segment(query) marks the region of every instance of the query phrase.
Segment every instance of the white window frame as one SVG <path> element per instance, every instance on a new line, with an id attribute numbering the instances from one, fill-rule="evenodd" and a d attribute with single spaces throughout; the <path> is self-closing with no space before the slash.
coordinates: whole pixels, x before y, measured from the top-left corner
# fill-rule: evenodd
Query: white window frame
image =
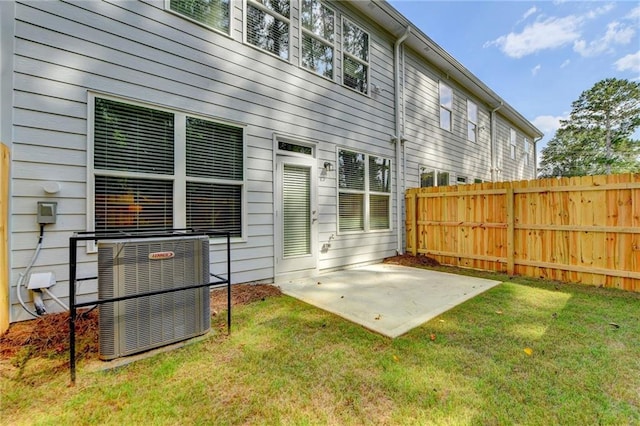
<path id="1" fill-rule="evenodd" d="M 342 146 L 336 146 L 336 170 L 339 175 L 340 159 L 340 151 L 347 151 L 366 156 L 364 160 L 365 168 L 364 172 L 365 178 L 364 180 L 365 184 L 364 190 L 357 190 L 344 188 L 340 188 L 339 176 L 336 180 L 336 189 L 337 193 L 336 206 L 336 229 L 338 235 L 387 232 L 393 230 L 393 213 L 392 209 L 393 195 L 393 175 L 392 171 L 393 163 L 392 158 Z M 340 231 L 340 203 L 339 201 L 340 193 L 363 194 L 363 210 L 364 222 L 362 230 L 344 231 Z M 371 156 L 384 159 L 389 161 L 389 176 L 390 180 L 389 184 L 390 188 L 388 192 L 371 191 L 369 179 L 369 158 Z M 388 197 L 389 203 L 388 207 L 389 215 L 388 219 L 389 223 L 389 227 L 385 229 L 370 229 L 370 195 L 383 195 Z"/>
<path id="2" fill-rule="evenodd" d="M 456 185 L 465 185 L 469 183 L 468 177 L 460 175 L 456 175 Z"/>
<path id="3" fill-rule="evenodd" d="M 88 92 L 87 139 L 87 165 L 86 230 L 90 232 L 95 231 L 95 176 L 138 177 L 159 180 L 169 180 L 173 182 L 173 228 L 186 228 L 186 181 L 202 181 L 201 178 L 186 177 L 186 143 L 180 143 L 186 141 L 186 116 L 241 128 L 243 136 L 243 179 L 228 181 L 217 179 L 207 179 L 217 183 L 241 186 L 241 237 L 231 237 L 231 242 L 246 242 L 248 234 L 247 165 L 247 148 L 246 125 L 235 122 L 226 121 L 213 117 L 182 110 L 165 107 L 133 99 L 95 92 Z M 166 112 L 174 114 L 174 171 L 173 175 L 157 175 L 153 174 L 107 170 L 100 171 L 94 168 L 94 153 L 95 103 L 96 98 L 105 99 Z M 97 247 L 94 241 L 87 241 L 87 253 L 97 252 Z M 212 244 L 226 243 L 226 239 L 210 238 Z"/>
<path id="4" fill-rule="evenodd" d="M 441 129 L 451 132 L 453 131 L 453 111 L 454 95 L 453 88 L 440 80 L 438 86 L 439 110 L 439 125 Z M 443 98 L 442 93 L 444 87 L 449 90 L 451 95 L 450 98 L 450 105 L 443 103 Z M 442 126 L 442 114 L 443 110 L 448 112 L 449 114 L 448 128 Z"/>
<path id="5" fill-rule="evenodd" d="M 478 140 L 478 108 L 477 104 L 469 99 L 467 99 L 467 140 L 476 143 Z M 470 106 L 473 106 L 475 109 L 475 117 L 470 117 Z M 473 126 L 473 139 L 469 138 L 470 132 L 469 133 L 470 126 Z"/>
<path id="6" fill-rule="evenodd" d="M 363 28 L 362 26 L 357 24 L 344 16 L 342 16 L 340 29 L 341 33 L 341 47 L 342 53 L 340 57 L 341 59 L 341 82 L 344 87 L 356 93 L 367 96 L 371 96 L 371 37 L 370 33 Z M 358 28 L 367 35 L 367 62 L 351 54 L 344 49 L 344 23 L 346 22 Z M 346 85 L 344 81 L 345 80 L 344 59 L 345 55 L 351 59 L 364 65 L 367 67 L 367 79 L 365 91 L 363 92 Z"/>
<path id="7" fill-rule="evenodd" d="M 244 0 L 243 15 L 243 25 L 244 29 L 243 34 L 243 43 L 259 51 L 286 62 L 291 62 L 292 50 L 293 45 L 292 40 L 292 26 L 291 17 L 287 18 L 271 10 L 256 0 Z M 261 10 L 275 18 L 287 23 L 289 27 L 288 58 L 284 58 L 279 55 L 255 45 L 249 43 L 247 27 L 248 24 L 247 13 L 249 5 Z M 296 0 L 290 0 L 290 14 L 291 16 L 294 8 L 291 8 L 291 3 Z"/>
<path id="8" fill-rule="evenodd" d="M 229 32 L 227 33 L 217 28 L 211 26 L 198 20 L 171 9 L 170 4 L 170 0 L 164 0 L 164 7 L 166 11 L 170 13 L 192 22 L 209 30 L 211 30 L 228 37 L 231 38 L 231 34 L 233 34 L 234 27 L 233 26 L 234 18 L 233 14 L 234 8 L 234 0 L 229 0 Z"/>
<path id="9" fill-rule="evenodd" d="M 510 128 L 510 155 L 511 159 L 515 160 L 516 158 L 517 138 L 517 134 L 515 129 L 514 128 Z"/>
<path id="10" fill-rule="evenodd" d="M 319 36 L 313 32 L 303 27 L 302 23 L 302 19 L 301 15 L 299 21 L 299 38 L 300 42 L 299 51 L 299 67 L 300 67 L 314 74 L 331 81 L 335 81 L 337 74 L 336 61 L 337 51 L 336 47 L 337 31 L 337 24 L 342 22 L 337 19 L 337 14 L 336 10 L 329 6 L 324 2 L 320 0 L 312 0 L 321 4 L 325 7 L 333 12 L 334 20 L 334 30 L 333 35 L 334 41 L 330 42 Z M 303 65 L 303 54 L 304 44 L 303 39 L 304 35 L 308 35 L 313 38 L 318 40 L 323 43 L 330 45 L 333 49 L 333 58 L 332 65 L 333 77 L 331 78 L 325 76 Z M 302 12 L 302 0 L 299 0 L 298 4 L 300 15 Z"/>

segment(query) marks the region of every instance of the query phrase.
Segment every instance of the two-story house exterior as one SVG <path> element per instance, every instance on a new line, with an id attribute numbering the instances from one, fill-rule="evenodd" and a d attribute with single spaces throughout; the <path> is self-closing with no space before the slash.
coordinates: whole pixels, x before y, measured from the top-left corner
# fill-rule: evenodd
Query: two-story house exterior
<path id="1" fill-rule="evenodd" d="M 63 301 L 67 299 L 69 237 L 75 232 L 154 227 L 209 227 L 232 232 L 232 282 L 269 282 L 375 262 L 403 251 L 403 192 L 407 187 L 535 178 L 535 142 L 543 134 L 508 104 L 385 1 L 340 2 L 317 0 L 167 0 L 105 1 L 28 1 L 0 2 L 0 94 L 0 141 L 9 147 L 11 155 L 9 214 L 9 283 L 11 322 L 31 317 L 18 303 L 16 284 L 32 261 L 40 230 L 36 217 L 37 201 L 57 201 L 57 221 L 44 227 L 43 244 L 31 271 L 54 272 L 57 282 L 51 291 Z M 78 252 L 78 276 L 96 275 L 96 248 L 89 244 Z M 224 273 L 224 244 L 211 240 L 212 272 Z M 89 279 L 79 286 L 79 299 L 95 298 L 97 282 Z M 27 289 L 20 290 L 28 308 L 32 307 Z M 58 306 L 44 297 L 48 310 Z"/>

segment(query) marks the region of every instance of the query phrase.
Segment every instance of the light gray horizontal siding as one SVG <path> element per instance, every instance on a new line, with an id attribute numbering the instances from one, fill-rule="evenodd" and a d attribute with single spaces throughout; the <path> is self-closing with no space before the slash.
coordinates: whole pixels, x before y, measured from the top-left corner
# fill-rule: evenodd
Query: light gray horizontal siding
<path id="1" fill-rule="evenodd" d="M 326 160 L 336 165 L 336 145 L 394 158 L 394 149 L 389 140 L 394 128 L 392 39 L 370 23 L 349 15 L 350 19 L 365 28 L 371 36 L 371 81 L 382 89 L 379 95 L 365 96 L 342 86 L 338 77 L 332 82 L 297 66 L 298 29 L 292 29 L 291 61 L 284 61 L 242 43 L 241 2 L 234 2 L 233 34 L 229 38 L 192 23 L 163 9 L 163 2 L 70 2 L 17 2 L 16 9 L 15 54 L 12 165 L 12 284 L 31 258 L 38 234 L 34 203 L 44 199 L 58 200 L 58 223 L 45 227 L 45 242 L 34 271 L 54 271 L 58 280 L 54 293 L 65 299 L 67 294 L 69 236 L 86 228 L 87 100 L 89 91 L 132 99 L 170 109 L 241 123 L 247 126 L 247 242 L 232 244 L 232 282 L 269 280 L 274 274 L 273 174 L 272 136 L 274 132 L 317 141 L 318 167 Z M 320 269 L 374 261 L 393 253 L 396 232 L 336 236 L 336 183 L 334 174 L 319 182 L 321 230 L 320 244 L 333 233 L 332 249 L 320 256 Z M 95 255 L 79 249 L 79 276 L 95 273 Z M 212 270 L 224 273 L 222 245 L 212 245 Z M 44 193 L 41 186 L 50 180 L 61 183 L 61 191 L 53 196 Z M 96 283 L 84 283 L 80 292 L 90 297 L 96 290 Z M 24 312 L 13 306 L 11 320 L 24 319 Z M 352 14 L 348 5 L 336 5 L 339 14 Z M 368 249 L 362 250 L 364 240 Z"/>
<path id="2" fill-rule="evenodd" d="M 455 183 L 455 176 L 464 176 L 473 182 L 473 178 L 490 179 L 491 156 L 490 123 L 488 107 L 471 95 L 462 87 L 442 74 L 439 70 L 425 62 L 416 58 L 415 54 L 408 49 L 405 56 L 405 136 L 408 140 L 405 146 L 407 162 L 407 187 L 419 187 L 419 167 L 424 166 L 451 173 L 451 182 Z M 439 122 L 440 107 L 438 87 L 441 80 L 453 90 L 452 127 L 451 131 L 440 129 Z M 467 140 L 467 117 L 466 108 L 468 98 L 478 106 L 478 128 L 485 127 L 485 131 L 479 131 L 476 143 Z"/>
<path id="3" fill-rule="evenodd" d="M 533 140 L 530 136 L 526 136 L 523 131 L 512 124 L 503 117 L 498 114 L 497 123 L 497 130 L 500 159 L 498 163 L 500 171 L 498 176 L 498 180 L 505 181 L 529 179 L 536 179 L 536 167 L 534 163 L 533 149 Z M 511 159 L 510 136 L 510 130 L 512 127 L 516 132 L 516 159 Z M 525 137 L 529 140 L 530 148 L 529 165 L 525 166 L 524 153 L 524 141 Z"/>

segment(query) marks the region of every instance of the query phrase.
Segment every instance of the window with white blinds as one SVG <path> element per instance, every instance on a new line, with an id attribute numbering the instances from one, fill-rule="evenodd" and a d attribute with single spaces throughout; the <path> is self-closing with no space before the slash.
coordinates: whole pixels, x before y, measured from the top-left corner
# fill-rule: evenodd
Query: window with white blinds
<path id="1" fill-rule="evenodd" d="M 230 0 L 168 0 L 168 8 L 173 11 L 207 26 L 223 32 L 226 34 L 230 34 Z"/>
<path id="2" fill-rule="evenodd" d="M 242 201 L 244 184 L 244 128 L 210 120 L 105 98 L 95 98 L 93 132 L 94 207 L 95 231 L 103 231 L 127 228 L 138 229 L 184 227 L 204 228 L 230 232 L 235 237 L 242 237 L 243 219 Z"/>
<path id="3" fill-rule="evenodd" d="M 391 176 L 391 160 L 381 157 L 345 150 L 339 150 L 338 160 L 339 168 L 338 179 L 339 191 L 338 212 L 339 232 L 383 230 L 390 230 Z"/>
<path id="4" fill-rule="evenodd" d="M 283 59 L 289 59 L 290 17 L 290 0 L 247 0 L 246 5 L 246 41 L 250 44 L 269 52 Z"/>
<path id="5" fill-rule="evenodd" d="M 326 6 L 318 0 L 302 0 L 300 17 L 301 21 L 302 38 L 301 51 L 302 49 L 301 62 L 302 66 L 330 79 L 334 78 L 334 50 L 335 28 L 335 12 Z"/>
<path id="6" fill-rule="evenodd" d="M 359 27 L 346 19 L 343 19 L 342 30 L 343 31 L 342 38 L 343 43 L 342 45 L 343 55 L 342 59 L 343 79 L 343 84 L 346 86 L 365 94 L 368 94 L 369 66 L 369 35 Z"/>

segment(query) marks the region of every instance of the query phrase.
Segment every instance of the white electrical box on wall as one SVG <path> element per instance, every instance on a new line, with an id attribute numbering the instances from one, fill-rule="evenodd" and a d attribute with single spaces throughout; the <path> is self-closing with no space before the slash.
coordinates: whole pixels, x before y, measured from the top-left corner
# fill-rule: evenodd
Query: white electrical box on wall
<path id="1" fill-rule="evenodd" d="M 39 201 L 37 204 L 37 220 L 39 224 L 52 224 L 56 223 L 57 211 L 57 202 Z"/>

